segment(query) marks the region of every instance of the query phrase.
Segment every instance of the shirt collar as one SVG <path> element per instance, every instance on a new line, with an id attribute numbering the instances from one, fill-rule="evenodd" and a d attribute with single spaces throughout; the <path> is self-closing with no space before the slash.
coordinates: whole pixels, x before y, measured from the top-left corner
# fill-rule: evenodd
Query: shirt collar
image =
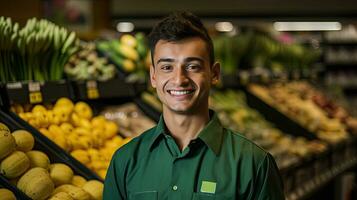
<path id="1" fill-rule="evenodd" d="M 216 113 L 212 110 L 210 110 L 210 120 L 206 126 L 201 131 L 198 136 L 217 156 L 220 152 L 221 147 L 223 138 L 223 128 L 220 122 Z M 154 135 L 151 142 L 150 143 L 150 151 L 156 145 L 160 138 L 166 134 L 166 126 L 162 115 L 161 115 L 158 123 L 155 130 Z"/>

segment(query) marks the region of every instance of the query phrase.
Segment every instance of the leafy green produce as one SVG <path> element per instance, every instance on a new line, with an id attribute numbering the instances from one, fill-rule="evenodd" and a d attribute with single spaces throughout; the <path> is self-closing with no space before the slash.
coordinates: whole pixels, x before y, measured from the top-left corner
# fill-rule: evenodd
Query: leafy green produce
<path id="1" fill-rule="evenodd" d="M 39 20 L 35 18 L 29 19 L 24 27 L 20 29 L 18 23 L 13 23 L 11 18 L 0 17 L 0 81 L 4 82 L 28 80 L 44 81 L 51 80 L 58 80 L 62 78 L 63 74 L 63 68 L 70 56 L 76 52 L 78 48 L 78 40 L 75 33 L 67 31 L 64 27 L 60 27 L 49 21 L 43 19 Z"/>

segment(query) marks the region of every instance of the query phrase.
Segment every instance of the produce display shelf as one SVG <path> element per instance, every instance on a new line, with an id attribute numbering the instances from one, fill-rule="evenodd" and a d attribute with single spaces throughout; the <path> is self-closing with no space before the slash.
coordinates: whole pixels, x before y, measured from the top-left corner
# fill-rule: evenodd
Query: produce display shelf
<path id="1" fill-rule="evenodd" d="M 76 97 L 76 98 L 81 100 L 88 99 L 97 99 L 116 98 L 132 96 L 135 96 L 136 92 L 135 88 L 133 84 L 126 83 L 123 79 L 117 78 L 106 81 L 97 81 L 93 80 L 87 81 L 80 81 L 72 82 L 73 87 L 75 91 Z"/>
<path id="2" fill-rule="evenodd" d="M 25 104 L 34 104 L 46 102 L 52 102 L 61 97 L 67 97 L 73 99 L 74 95 L 72 88 L 65 79 L 58 81 L 36 82 L 35 81 L 25 82 L 18 82 L 6 83 L 3 88 L 4 94 L 2 91 L 2 98 L 8 101 L 6 105 L 10 105 L 14 103 Z"/>
<path id="3" fill-rule="evenodd" d="M 295 175 L 294 186 L 291 191 L 289 189 L 286 196 L 288 200 L 304 200 L 308 199 L 319 191 L 341 174 L 346 171 L 353 169 L 357 167 L 357 138 L 353 136 L 345 142 L 343 142 L 335 147 L 329 149 L 326 153 L 318 155 L 314 160 L 313 165 L 309 166 L 316 172 L 312 176 L 306 179 L 301 182 L 296 182 L 296 178 L 300 175 L 297 172 Z M 338 158 L 338 160 L 335 159 Z"/>
<path id="4" fill-rule="evenodd" d="M 23 129 L 28 131 L 34 136 L 35 140 L 35 145 L 34 149 L 40 150 L 46 153 L 49 157 L 52 162 L 60 162 L 66 164 L 73 169 L 74 173 L 84 177 L 88 180 L 96 179 L 94 180 L 104 181 L 96 174 L 66 152 L 60 147 L 52 141 L 45 136 L 41 134 L 38 130 L 30 125 L 25 121 L 19 117 L 15 113 L 9 112 L 5 112 L 0 110 L 0 121 L 8 125 L 11 130 Z"/>
<path id="5" fill-rule="evenodd" d="M 245 93 L 247 97 L 247 102 L 249 106 L 257 110 L 269 121 L 276 125 L 276 127 L 284 132 L 297 136 L 302 136 L 306 138 L 312 140 L 312 139 L 316 139 L 318 138 L 314 134 L 297 123 L 268 104 L 250 92 L 245 88 L 243 90 Z"/>
<path id="6" fill-rule="evenodd" d="M 286 199 L 289 200 L 304 200 L 308 199 L 320 189 L 327 185 L 328 183 L 344 172 L 357 166 L 357 157 L 356 157 L 351 160 L 348 160 L 341 164 L 330 169 L 324 173 L 322 173 L 319 175 L 308 181 L 307 181 L 299 187 L 295 189 L 295 191 L 288 194 Z"/>

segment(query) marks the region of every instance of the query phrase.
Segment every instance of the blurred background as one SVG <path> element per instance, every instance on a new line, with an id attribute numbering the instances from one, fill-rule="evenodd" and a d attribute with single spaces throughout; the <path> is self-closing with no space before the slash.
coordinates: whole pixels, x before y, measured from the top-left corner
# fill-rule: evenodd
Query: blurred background
<path id="1" fill-rule="evenodd" d="M 255 142 L 271 153 L 276 160 L 284 181 L 287 200 L 319 199 L 344 200 L 357 199 L 356 171 L 357 159 L 357 2 L 350 0 L 283 1 L 277 0 L 164 1 L 66 0 L 14 0 L 0 2 L 0 121 L 7 125 L 11 132 L 21 128 L 35 137 L 34 149 L 43 151 L 48 156 L 50 161 L 63 163 L 72 168 L 73 172 L 87 180 L 103 181 L 111 157 L 115 150 L 147 129 L 155 125 L 161 112 L 161 103 L 148 82 L 148 72 L 151 60 L 146 37 L 153 26 L 163 17 L 175 10 L 188 10 L 199 16 L 213 39 L 216 59 L 222 64 L 221 84 L 213 89 L 210 99 L 210 107 L 216 110 L 224 125 L 239 132 Z M 0 187 L 10 188 L 17 198 L 24 199 L 31 195 L 21 188 L 13 187 L 13 179 L 0 174 Z"/>

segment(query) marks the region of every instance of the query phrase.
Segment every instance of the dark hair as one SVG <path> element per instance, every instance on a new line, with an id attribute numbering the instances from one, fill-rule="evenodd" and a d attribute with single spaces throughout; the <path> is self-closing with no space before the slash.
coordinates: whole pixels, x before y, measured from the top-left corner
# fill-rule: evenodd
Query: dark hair
<path id="1" fill-rule="evenodd" d="M 213 44 L 212 40 L 208 34 L 207 30 L 204 26 L 201 21 L 197 16 L 190 12 L 184 11 L 178 11 L 171 14 L 163 19 L 157 24 L 154 27 L 149 35 L 149 43 L 151 51 L 151 59 L 154 66 L 154 61 L 153 61 L 155 46 L 159 40 L 163 40 L 171 42 L 172 41 L 179 41 L 188 38 L 194 37 L 198 37 L 205 41 L 208 49 L 209 53 L 210 64 L 212 65 L 214 61 L 214 53 Z"/>

